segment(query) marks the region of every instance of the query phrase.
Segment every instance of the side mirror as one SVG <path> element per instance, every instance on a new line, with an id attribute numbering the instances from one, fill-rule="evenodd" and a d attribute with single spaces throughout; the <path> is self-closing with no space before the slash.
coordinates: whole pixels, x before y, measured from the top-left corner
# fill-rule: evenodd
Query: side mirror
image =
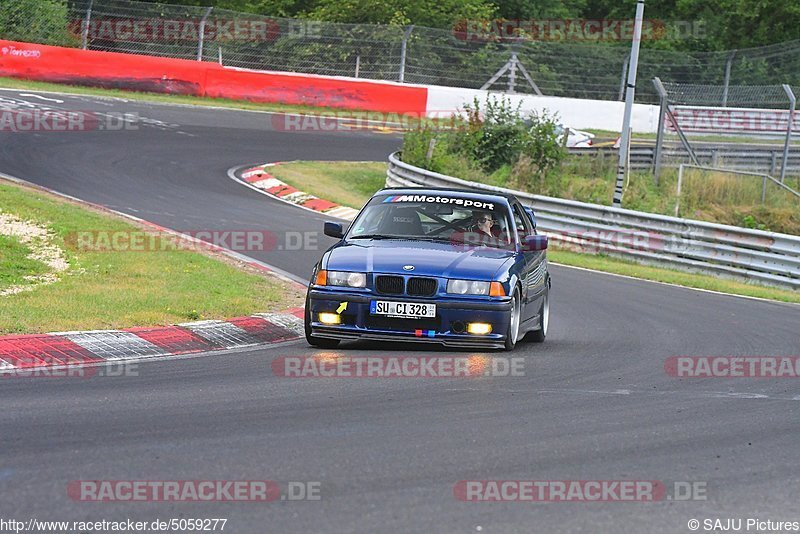
<path id="1" fill-rule="evenodd" d="M 548 249 L 548 237 L 545 235 L 529 235 L 525 237 L 523 247 L 524 252 L 536 251 L 542 251 Z"/>
<path id="2" fill-rule="evenodd" d="M 329 221 L 324 222 L 324 235 L 332 237 L 341 239 L 344 234 L 343 224 Z"/>
<path id="3" fill-rule="evenodd" d="M 526 212 L 530 219 L 533 225 L 534 230 L 535 229 L 537 224 L 536 223 L 536 219 L 535 214 L 532 208 L 528 207 L 524 207 L 525 212 Z"/>

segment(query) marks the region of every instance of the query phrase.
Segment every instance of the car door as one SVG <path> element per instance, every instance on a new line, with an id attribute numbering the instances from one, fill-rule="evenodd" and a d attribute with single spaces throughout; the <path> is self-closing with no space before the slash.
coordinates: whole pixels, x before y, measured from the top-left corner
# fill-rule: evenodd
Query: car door
<path id="1" fill-rule="evenodd" d="M 525 264 L 522 271 L 523 281 L 523 303 L 522 316 L 524 320 L 534 317 L 538 314 L 545 289 L 546 279 L 546 272 L 545 251 L 529 250 L 525 245 L 525 238 L 530 235 L 536 235 L 536 229 L 521 204 L 515 202 L 512 207 L 514 221 L 520 241 Z"/>

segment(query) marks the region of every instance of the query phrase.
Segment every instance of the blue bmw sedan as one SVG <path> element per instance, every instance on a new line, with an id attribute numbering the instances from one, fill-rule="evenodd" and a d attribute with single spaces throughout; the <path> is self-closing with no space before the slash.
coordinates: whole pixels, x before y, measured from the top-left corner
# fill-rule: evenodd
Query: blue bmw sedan
<path id="1" fill-rule="evenodd" d="M 544 341 L 548 331 L 550 278 L 546 259 L 547 237 L 537 233 L 534 213 L 512 195 L 448 189 L 388 188 L 374 194 L 347 230 L 341 223 L 325 222 L 324 234 L 341 240 L 325 252 L 313 271 L 306 298 L 305 315 L 306 340 L 313 346 L 332 349 L 342 340 L 371 340 L 439 343 L 450 347 L 512 349 L 522 337 L 537 342 Z"/>

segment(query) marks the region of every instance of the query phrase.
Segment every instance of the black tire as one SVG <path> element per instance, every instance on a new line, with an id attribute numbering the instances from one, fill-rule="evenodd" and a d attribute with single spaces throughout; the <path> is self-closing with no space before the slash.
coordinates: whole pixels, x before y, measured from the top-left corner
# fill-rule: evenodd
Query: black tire
<path id="1" fill-rule="evenodd" d="M 506 337 L 504 347 L 506 351 L 512 351 L 516 345 L 519 337 L 519 331 L 521 319 L 521 299 L 519 289 L 515 288 L 512 298 L 509 325 L 506 333 Z"/>
<path id="2" fill-rule="evenodd" d="M 525 336 L 525 340 L 540 343 L 544 342 L 546 338 L 549 325 L 549 315 L 550 311 L 549 298 L 549 288 L 545 293 L 539 315 L 539 329 L 530 332 Z"/>
<path id="3" fill-rule="evenodd" d="M 316 337 L 311 334 L 310 315 L 310 308 L 308 299 L 307 298 L 304 315 L 304 327 L 306 339 L 309 345 L 319 348 L 330 349 L 336 348 L 339 344 L 341 340 L 326 338 L 322 338 Z"/>

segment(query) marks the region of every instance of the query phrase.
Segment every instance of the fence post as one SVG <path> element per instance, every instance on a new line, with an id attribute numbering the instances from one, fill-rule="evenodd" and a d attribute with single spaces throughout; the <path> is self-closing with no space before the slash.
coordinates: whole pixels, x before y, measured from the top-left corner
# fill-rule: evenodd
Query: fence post
<path id="1" fill-rule="evenodd" d="M 516 74 L 518 59 L 516 52 L 512 50 L 512 55 L 510 65 L 508 81 L 508 93 L 515 93 Z"/>
<path id="2" fill-rule="evenodd" d="M 623 102 L 624 98 L 625 82 L 627 71 L 628 66 L 630 58 L 630 52 L 626 54 L 624 62 L 623 62 L 621 75 L 618 100 Z"/>
<path id="3" fill-rule="evenodd" d="M 407 57 L 407 47 L 409 38 L 414 27 L 414 25 L 409 25 L 411 26 L 406 27 L 402 40 L 401 47 L 400 69 L 399 76 L 399 82 L 404 84 L 405 78 L 405 73 Z"/>
<path id="4" fill-rule="evenodd" d="M 93 0 L 90 0 L 87 8 L 82 35 L 82 43 L 81 48 L 86 51 L 88 44 L 88 36 L 91 19 Z"/>
<path id="5" fill-rule="evenodd" d="M 221 46 L 218 46 L 218 61 L 220 66 L 223 66 L 223 54 Z"/>
<path id="6" fill-rule="evenodd" d="M 722 106 L 727 107 L 728 92 L 729 88 L 730 78 L 731 69 L 733 60 L 737 50 L 733 50 L 730 54 L 726 63 L 725 71 L 723 92 L 722 101 Z"/>
<path id="7" fill-rule="evenodd" d="M 664 99 L 664 111 L 672 126 L 679 138 L 684 148 L 687 152 L 691 160 L 694 165 L 699 165 L 699 161 L 689 141 L 688 140 L 670 107 L 667 92 L 660 79 L 657 77 L 653 80 L 659 95 L 663 95 Z"/>
<path id="8" fill-rule="evenodd" d="M 685 164 L 681 163 L 679 166 L 678 175 L 676 195 L 676 201 L 674 213 L 674 217 L 679 217 L 680 200 L 682 185 L 684 169 Z"/>
<path id="9" fill-rule="evenodd" d="M 788 114 L 788 121 L 787 130 L 783 153 L 782 166 L 780 176 L 780 182 L 784 183 L 788 161 L 789 149 L 793 126 L 796 103 L 796 98 L 791 88 L 788 84 L 783 84 L 783 88 L 787 95 L 790 101 L 790 106 Z"/>
<path id="10" fill-rule="evenodd" d="M 659 96 L 660 102 L 658 129 L 654 155 L 653 168 L 655 183 L 658 185 L 661 168 L 661 162 L 663 147 L 667 101 L 667 94 L 660 79 L 657 77 L 653 79 L 653 83 Z"/>
<path id="11" fill-rule="evenodd" d="M 428 148 L 426 154 L 426 163 L 429 165 L 432 159 L 436 143 L 436 138 L 434 137 L 430 139 Z"/>
<path id="12" fill-rule="evenodd" d="M 359 78 L 360 70 L 360 53 L 358 53 L 356 57 L 355 70 L 355 78 Z"/>
<path id="13" fill-rule="evenodd" d="M 208 7 L 200 22 L 199 29 L 198 44 L 197 57 L 197 61 L 202 61 L 203 53 L 204 41 L 204 37 L 206 21 L 208 17 L 213 9 L 213 7 Z"/>

